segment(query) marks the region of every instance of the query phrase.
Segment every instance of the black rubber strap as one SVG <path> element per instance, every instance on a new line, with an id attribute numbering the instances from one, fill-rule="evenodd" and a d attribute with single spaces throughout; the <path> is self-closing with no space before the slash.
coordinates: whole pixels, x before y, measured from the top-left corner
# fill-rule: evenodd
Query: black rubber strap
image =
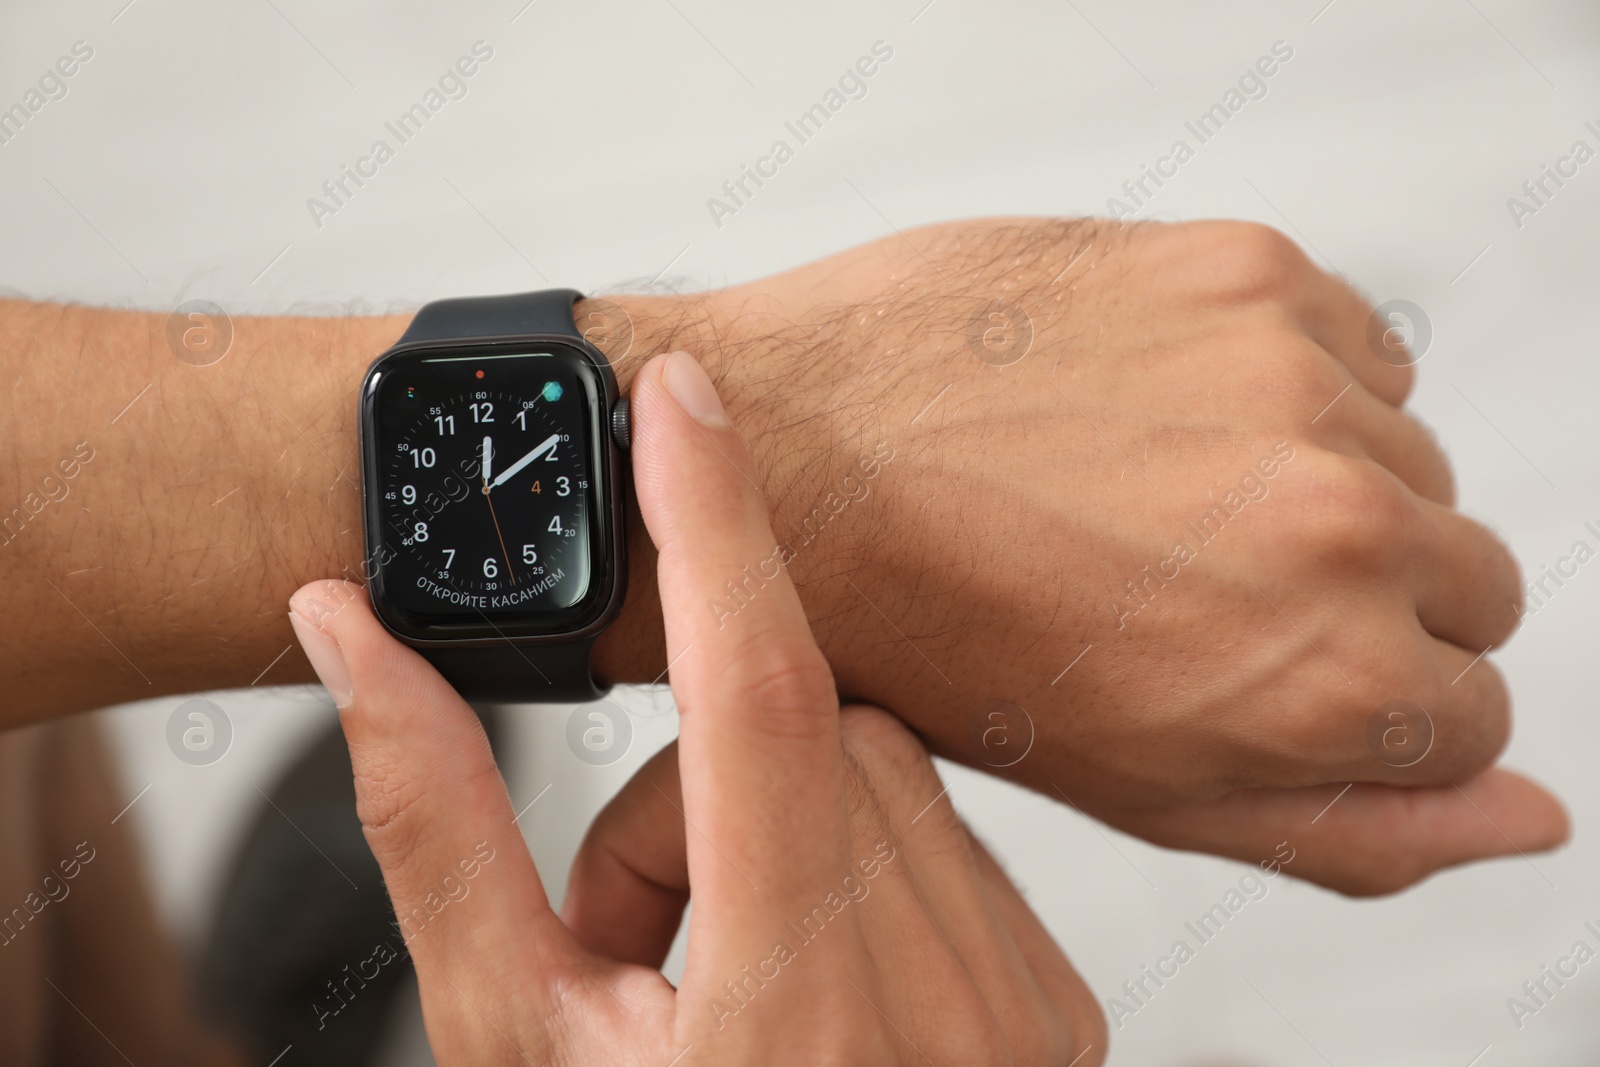
<path id="1" fill-rule="evenodd" d="M 491 702 L 578 703 L 597 700 L 607 691 L 594 681 L 590 661 L 594 637 L 559 643 L 515 644 L 510 641 L 490 647 L 438 648 L 418 647 L 418 651 L 469 701 Z M 573 305 L 582 295 L 574 289 L 556 289 L 526 293 L 440 300 L 419 309 L 400 342 L 447 340 L 466 337 L 512 337 L 528 335 L 555 335 L 581 339 L 573 314 Z"/>
<path id="2" fill-rule="evenodd" d="M 503 337 L 542 334 L 580 337 L 573 315 L 573 305 L 583 294 L 571 289 L 556 289 L 525 293 L 440 300 L 427 304 L 418 311 L 400 342 L 441 340 L 465 337 Z"/>
<path id="3" fill-rule="evenodd" d="M 523 645 L 509 643 L 484 648 L 418 649 L 423 655 L 467 700 L 494 703 L 585 703 L 601 698 L 606 691 L 594 682 L 589 658 L 594 644 L 593 638 L 559 644 Z"/>

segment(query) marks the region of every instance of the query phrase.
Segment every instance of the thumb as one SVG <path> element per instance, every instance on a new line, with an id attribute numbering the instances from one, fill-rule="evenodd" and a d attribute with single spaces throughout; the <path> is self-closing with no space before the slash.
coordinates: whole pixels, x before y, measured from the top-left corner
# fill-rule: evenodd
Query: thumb
<path id="1" fill-rule="evenodd" d="M 594 819 L 572 864 L 561 915 L 580 943 L 592 953 L 614 960 L 659 969 L 669 953 L 689 900 L 689 881 L 677 745 L 674 741 L 649 760 Z"/>
<path id="2" fill-rule="evenodd" d="M 464 987 L 485 971 L 483 953 L 511 953 L 506 940 L 531 939 L 529 949 L 552 970 L 575 959 L 577 947 L 549 906 L 540 879 L 514 820 L 511 805 L 480 722 L 472 710 L 423 658 L 391 636 L 374 615 L 364 588 L 349 582 L 326 580 L 306 585 L 290 598 L 290 621 L 312 665 L 338 705 L 354 771 L 358 810 L 367 840 L 382 869 L 398 922 L 423 980 L 443 975 Z"/>

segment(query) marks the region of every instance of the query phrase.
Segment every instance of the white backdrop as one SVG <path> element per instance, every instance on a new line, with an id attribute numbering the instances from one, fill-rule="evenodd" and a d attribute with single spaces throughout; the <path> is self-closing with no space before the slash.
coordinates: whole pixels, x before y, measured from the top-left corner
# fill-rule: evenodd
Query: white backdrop
<path id="1" fill-rule="evenodd" d="M 914 224 L 971 215 L 1096 213 L 1278 41 L 1294 52 L 1267 84 L 1140 212 L 1168 217 L 1234 216 L 1275 224 L 1378 300 L 1406 298 L 1424 307 L 1435 330 L 1413 405 L 1458 463 L 1463 508 L 1503 532 L 1530 573 L 1561 556 L 1600 512 L 1594 320 L 1600 162 L 1589 162 L 1519 227 L 1506 202 L 1581 139 L 1600 149 L 1599 7 L 1581 0 L 1309 0 L 1196 4 L 953 0 L 757 5 L 701 0 L 498 0 L 494 3 L 96 0 L 0 10 L 0 109 L 12 105 L 81 40 L 94 54 L 0 151 L 0 286 L 30 295 L 160 309 L 204 297 L 234 312 L 408 307 L 441 296 L 566 284 L 594 291 L 653 284 L 687 290 L 746 280 Z M 1571 805 L 1578 832 L 1564 853 L 1452 871 L 1394 899 L 1356 903 L 1280 877 L 1113 1038 L 1113 1063 L 1444 1066 L 1595 1062 L 1600 1056 L 1600 966 L 1586 968 L 1519 1032 L 1505 1002 L 1600 919 L 1600 859 L 1587 830 L 1600 811 L 1592 654 L 1600 579 L 1585 568 L 1498 658 L 1515 690 L 1519 723 L 1507 761 L 1553 785 Z M 1244 872 L 1237 864 L 1163 852 L 1094 825 L 1050 801 L 948 767 L 955 804 L 988 836 L 1102 999 L 1160 954 Z M 224 762 L 196 769 L 174 760 L 161 734 L 174 699 L 113 712 L 133 792 L 152 784 L 134 814 L 150 845 L 166 914 L 187 935 L 200 927 L 226 838 L 295 744 L 331 714 L 312 701 L 230 701 L 239 735 Z M 649 749 L 671 737 L 672 717 L 639 700 L 634 753 L 601 771 L 569 757 L 559 716 L 530 714 L 519 729 L 513 798 L 552 788 L 523 822 L 556 893 L 585 819 Z M 894 57 L 759 193 L 719 226 L 705 203 L 880 40 Z M 307 203 L 480 40 L 493 54 L 422 130 L 319 225 Z"/>

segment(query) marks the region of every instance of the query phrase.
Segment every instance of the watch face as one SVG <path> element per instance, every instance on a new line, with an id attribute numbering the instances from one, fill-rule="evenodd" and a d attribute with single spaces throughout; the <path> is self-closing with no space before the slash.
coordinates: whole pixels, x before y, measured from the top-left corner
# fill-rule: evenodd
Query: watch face
<path id="1" fill-rule="evenodd" d="M 369 374 L 363 397 L 363 441 L 369 572 L 380 611 L 391 626 L 406 636 L 439 639 L 571 633 L 596 620 L 609 603 L 611 578 L 605 384 L 590 357 L 574 346 L 542 341 L 535 345 L 415 350 L 388 355 Z"/>

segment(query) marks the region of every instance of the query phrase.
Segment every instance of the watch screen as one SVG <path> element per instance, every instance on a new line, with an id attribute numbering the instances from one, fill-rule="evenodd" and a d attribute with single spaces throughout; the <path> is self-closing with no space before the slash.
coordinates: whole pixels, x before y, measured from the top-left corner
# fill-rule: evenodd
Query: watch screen
<path id="1" fill-rule="evenodd" d="M 404 353 L 388 357 L 369 381 L 366 473 L 369 547 L 385 605 L 406 626 L 422 630 L 478 625 L 498 634 L 509 620 L 544 622 L 549 633 L 586 621 L 594 596 L 595 551 L 602 535 L 597 412 L 603 407 L 604 391 L 590 362 L 574 348 L 552 344 L 530 351 L 453 349 Z"/>

